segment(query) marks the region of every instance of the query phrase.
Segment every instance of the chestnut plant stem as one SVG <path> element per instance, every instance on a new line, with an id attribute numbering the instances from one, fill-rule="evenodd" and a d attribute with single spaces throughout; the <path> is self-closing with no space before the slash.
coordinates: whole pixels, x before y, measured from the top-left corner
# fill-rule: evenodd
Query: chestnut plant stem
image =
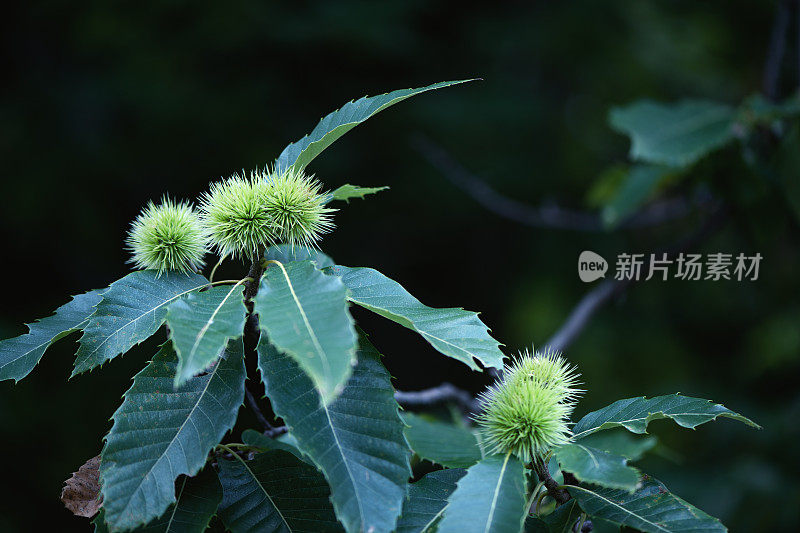
<path id="1" fill-rule="evenodd" d="M 549 495 L 560 505 L 565 503 L 570 500 L 571 497 L 567 491 L 559 486 L 559 484 L 551 477 L 546 464 L 541 459 L 537 459 L 531 464 L 539 479 L 544 485 Z"/>
<path id="2" fill-rule="evenodd" d="M 243 340 L 245 355 L 246 359 L 254 360 L 257 356 L 256 350 L 260 337 L 260 331 L 258 317 L 254 312 L 253 298 L 256 296 L 265 267 L 262 263 L 263 249 L 258 254 L 254 255 L 247 277 L 249 278 L 245 284 L 244 295 L 247 312 L 247 317 L 245 325 Z M 273 438 L 285 433 L 288 429 L 284 426 L 276 427 L 272 426 L 260 408 L 257 399 L 249 389 L 245 388 L 247 403 L 264 429 L 264 434 Z"/>

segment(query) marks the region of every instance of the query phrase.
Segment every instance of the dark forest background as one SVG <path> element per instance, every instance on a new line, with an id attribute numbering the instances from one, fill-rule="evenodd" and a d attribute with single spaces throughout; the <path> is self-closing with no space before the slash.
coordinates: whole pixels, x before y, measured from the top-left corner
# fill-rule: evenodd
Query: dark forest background
<path id="1" fill-rule="evenodd" d="M 319 118 L 353 98 L 445 80 L 481 77 L 482 81 L 419 96 L 389 110 L 348 134 L 309 167 L 331 189 L 348 182 L 365 186 L 389 185 L 391 190 L 340 207 L 336 231 L 321 246 L 342 265 L 379 267 L 427 304 L 477 309 L 509 352 L 546 341 L 591 286 L 580 282 L 575 268 L 579 252 L 588 248 L 609 257 L 667 246 L 696 229 L 696 216 L 649 228 L 585 232 L 522 225 L 485 210 L 429 163 L 413 140 L 423 136 L 502 194 L 531 205 L 559 205 L 592 212 L 592 187 L 607 168 L 626 161 L 629 142 L 606 125 L 609 108 L 645 97 L 664 101 L 698 96 L 735 104 L 760 89 L 777 2 L 736 0 L 490 2 L 474 7 L 444 0 L 276 2 L 70 2 L 54 0 L 20 3 L 4 9 L 0 109 L 1 206 L 0 229 L 4 275 L 0 338 L 24 333 L 22 323 L 47 314 L 73 294 L 108 284 L 129 271 L 123 242 L 128 225 L 147 201 L 166 194 L 193 200 L 214 179 L 270 162 L 285 146 L 311 130 Z M 636 285 L 604 307 L 565 354 L 581 368 L 588 391 L 577 415 L 624 397 L 680 392 L 716 400 L 764 425 L 759 433 L 727 420 L 686 432 L 667 422 L 653 424 L 661 450 L 642 465 L 682 496 L 738 531 L 793 531 L 800 527 L 799 509 L 800 369 L 800 232 L 780 193 L 762 185 L 734 148 L 701 165 L 699 172 L 714 172 L 717 189 L 737 192 L 722 227 L 691 251 L 763 254 L 759 281 L 653 281 Z M 0 444 L 5 482 L 0 510 L 0 531 L 35 531 L 50 524 L 62 531 L 86 531 L 89 523 L 66 512 L 58 500 L 63 480 L 97 452 L 131 376 L 155 353 L 155 339 L 92 373 L 67 381 L 78 336 L 51 348 L 35 372 L 19 384 L 0 383 Z M 487 380 L 437 353 L 415 334 L 355 310 L 402 390 L 420 389 L 446 380 L 477 392 Z M 779 90 L 785 97 L 798 87 L 797 27 L 790 30 Z M 227 276 L 243 276 L 243 265 L 227 264 Z"/>

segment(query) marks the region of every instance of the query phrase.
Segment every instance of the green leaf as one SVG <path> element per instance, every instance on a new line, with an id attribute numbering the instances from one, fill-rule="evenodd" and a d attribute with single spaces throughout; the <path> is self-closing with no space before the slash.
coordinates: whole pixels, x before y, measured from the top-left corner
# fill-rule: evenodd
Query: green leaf
<path id="1" fill-rule="evenodd" d="M 669 492 L 663 484 L 652 478 L 645 476 L 639 489 L 633 494 L 620 490 L 567 486 L 568 491 L 586 513 L 619 524 L 628 526 L 649 533 L 688 533 L 723 532 L 728 531 L 719 521 Z"/>
<path id="2" fill-rule="evenodd" d="M 628 216 L 633 214 L 652 197 L 654 193 L 666 179 L 674 175 L 674 171 L 668 167 L 649 165 L 636 165 L 629 169 L 624 181 L 611 199 L 603 209 L 602 214 L 603 223 L 611 227 L 621 222 Z"/>
<path id="3" fill-rule="evenodd" d="M 654 448 L 658 444 L 658 439 L 654 436 L 641 437 L 632 435 L 624 429 L 609 430 L 592 434 L 577 441 L 581 444 L 605 451 L 612 454 L 621 455 L 631 461 L 639 460 L 644 454 Z"/>
<path id="4" fill-rule="evenodd" d="M 504 355 L 499 348 L 499 343 L 489 335 L 489 330 L 475 312 L 466 311 L 460 308 L 445 308 L 437 309 L 426 306 L 406 291 L 400 284 L 371 268 L 352 268 L 338 265 L 325 270 L 340 277 L 350 292 L 348 298 L 353 302 L 419 333 L 435 348 L 440 352 L 464 363 L 474 370 L 481 370 L 473 359 L 477 359 L 486 367 L 502 368 Z"/>
<path id="5" fill-rule="evenodd" d="M 672 394 L 649 399 L 641 397 L 619 400 L 602 409 L 587 414 L 573 427 L 573 439 L 577 440 L 601 430 L 618 427 L 623 427 L 634 433 L 644 434 L 650 421 L 659 419 L 670 418 L 682 427 L 692 428 L 720 417 L 725 417 L 740 421 L 752 427 L 760 429 L 758 425 L 745 417 L 709 400 L 683 396 L 679 394 Z"/>
<path id="6" fill-rule="evenodd" d="M 296 261 L 313 261 L 318 269 L 322 269 L 334 265 L 334 261 L 327 255 L 318 250 L 312 249 L 302 246 L 297 245 L 293 247 L 286 244 L 280 244 L 269 247 L 266 251 L 264 257 L 267 260 L 275 260 L 285 264 Z"/>
<path id="7" fill-rule="evenodd" d="M 14 379 L 16 383 L 27 376 L 39 362 L 48 347 L 65 336 L 84 327 L 88 319 L 101 299 L 101 290 L 95 290 L 72 297 L 71 301 L 56 309 L 53 315 L 32 323 L 28 324 L 29 333 L 13 338 L 0 341 L 0 381 Z"/>
<path id="8" fill-rule="evenodd" d="M 308 377 L 300 368 L 294 359 L 278 352 L 263 334 L 258 347 L 259 366 L 268 396 L 276 414 L 286 422 L 301 451 L 313 460 L 325 476 L 332 490 L 331 498 L 337 515 L 348 531 L 391 531 L 401 511 L 411 470 L 409 464 L 410 451 L 403 435 L 403 424 L 398 414 L 398 405 L 394 399 L 390 376 L 380 361 L 380 355 L 363 335 L 359 338 L 358 362 L 346 387 L 334 401 L 326 405 Z"/>
<path id="9" fill-rule="evenodd" d="M 244 327 L 246 311 L 243 296 L 243 289 L 239 284 L 232 287 L 220 286 L 203 291 L 191 293 L 185 297 L 175 301 L 168 306 L 166 320 L 178 359 L 178 364 L 175 377 L 175 387 L 179 386 L 206 369 L 217 359 L 229 340 L 241 336 Z"/>
<path id="10" fill-rule="evenodd" d="M 437 529 L 438 533 L 462 533 L 466 531 L 482 531 L 486 533 L 519 533 L 527 515 L 525 477 L 522 463 L 514 455 L 508 454 L 504 456 L 498 455 L 488 456 L 467 470 L 467 474 L 458 482 L 457 488 L 448 499 L 448 505 Z"/>
<path id="11" fill-rule="evenodd" d="M 336 200 L 349 202 L 350 199 L 355 198 L 363 199 L 366 195 L 378 193 L 383 190 L 388 190 L 389 186 L 373 187 L 375 188 L 367 187 L 362 187 L 349 184 L 346 184 L 334 190 L 331 194 L 331 200 Z"/>
<path id="12" fill-rule="evenodd" d="M 626 106 L 612 109 L 610 116 L 610 124 L 614 129 L 631 137 L 631 146 L 630 157 L 635 160 L 672 166 L 685 166 L 690 165 L 734 139 L 733 128 L 735 113 L 731 107 L 717 102 L 697 100 L 685 100 L 672 105 L 643 100 Z"/>
<path id="13" fill-rule="evenodd" d="M 224 495 L 219 511 L 220 516 L 227 529 L 235 533 L 305 532 L 342 532 L 342 526 L 337 520 L 329 500 L 330 490 L 323 476 L 313 466 L 280 449 L 258 454 L 251 461 L 245 461 L 236 454 L 233 459 L 219 458 L 220 476 Z"/>
<path id="14" fill-rule="evenodd" d="M 155 333 L 165 321 L 168 305 L 179 298 L 208 283 L 204 277 L 196 274 L 188 274 L 166 273 L 160 276 L 153 269 L 134 272 L 115 282 L 102 294 L 102 299 L 97 305 L 81 337 L 72 376 L 85 372 L 127 351 L 135 345 L 141 343 Z"/>
<path id="15" fill-rule="evenodd" d="M 388 107 L 418 94 L 433 90 L 463 83 L 474 80 L 461 80 L 437 83 L 421 88 L 396 90 L 382 95 L 371 97 L 363 97 L 355 101 L 348 102 L 340 109 L 329 114 L 322 119 L 310 134 L 295 142 L 288 145 L 282 152 L 275 162 L 276 169 L 280 172 L 291 166 L 301 169 L 306 167 L 311 161 L 330 145 L 356 126 Z"/>
<path id="16" fill-rule="evenodd" d="M 572 533 L 577 521 L 579 520 L 581 512 L 576 500 L 572 499 L 559 506 L 551 513 L 541 518 L 551 533 Z"/>
<path id="17" fill-rule="evenodd" d="M 291 453 L 301 460 L 310 464 L 313 464 L 296 446 L 280 438 L 272 438 L 252 429 L 248 429 L 242 432 L 242 442 L 247 445 L 267 450 L 282 450 Z"/>
<path id="18" fill-rule="evenodd" d="M 636 489 L 639 479 L 639 474 L 637 470 L 627 465 L 627 458 L 577 443 L 569 443 L 556 448 L 554 453 L 563 471 L 571 472 L 579 481 L 596 484 L 605 487 L 620 489 L 632 492 Z"/>
<path id="19" fill-rule="evenodd" d="M 427 420 L 412 413 L 402 413 L 402 418 L 406 426 L 404 433 L 413 451 L 420 457 L 449 468 L 468 467 L 479 461 L 482 456 L 476 437 L 469 429 L 441 422 Z"/>
<path id="20" fill-rule="evenodd" d="M 218 506 L 222 499 L 222 489 L 217 474 L 210 466 L 202 470 L 197 476 L 190 478 L 185 476 L 178 479 L 176 502 L 170 506 L 162 516 L 142 527 L 136 529 L 134 533 L 202 533 L 206 530 L 212 517 L 216 514 Z M 107 533 L 108 529 L 104 517 L 104 513 L 102 509 L 93 522 L 95 526 L 95 533 Z"/>
<path id="21" fill-rule="evenodd" d="M 281 351 L 293 357 L 310 377 L 321 394 L 325 403 L 329 403 L 345 385 L 355 363 L 355 352 L 357 341 L 353 320 L 347 307 L 346 288 L 339 278 L 324 275 L 309 261 L 271 265 L 265 272 L 259 291 L 255 298 L 255 311 L 259 314 L 260 326 L 269 336 L 271 343 Z"/>
<path id="22" fill-rule="evenodd" d="M 123 403 L 113 416 L 114 422 L 101 456 L 101 481 L 107 522 L 112 530 L 130 529 L 146 523 L 162 514 L 175 499 L 175 479 L 182 474 L 192 476 L 202 468 L 209 452 L 234 425 L 239 407 L 243 402 L 245 372 L 241 339 L 230 342 L 222 358 L 208 373 L 190 380 L 178 389 L 172 387 L 178 359 L 170 343 L 165 344 L 147 367 L 135 376 L 133 385 L 126 393 Z"/>
<path id="23" fill-rule="evenodd" d="M 446 469 L 428 473 L 418 481 L 409 485 L 409 494 L 404 504 L 402 514 L 397 524 L 396 533 L 421 533 L 434 530 L 443 513 L 449 497 L 456 489 L 457 483 L 467 472 L 462 469 Z"/>

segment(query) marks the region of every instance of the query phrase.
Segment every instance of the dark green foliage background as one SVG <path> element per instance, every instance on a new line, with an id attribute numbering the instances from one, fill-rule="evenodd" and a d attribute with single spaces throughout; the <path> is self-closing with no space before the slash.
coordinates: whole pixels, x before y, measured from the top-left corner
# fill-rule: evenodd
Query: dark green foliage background
<path id="1" fill-rule="evenodd" d="M 547 339 L 589 287 L 578 281 L 574 267 L 579 251 L 589 248 L 610 258 L 621 252 L 643 252 L 676 241 L 697 226 L 694 218 L 655 229 L 594 234 L 525 227 L 490 214 L 433 170 L 409 142 L 416 133 L 424 133 L 504 194 L 535 204 L 550 202 L 586 208 L 587 192 L 605 167 L 625 161 L 629 141 L 606 126 L 608 108 L 642 97 L 667 100 L 702 96 L 734 104 L 759 89 L 775 2 L 738 0 L 514 2 L 468 8 L 463 3 L 427 0 L 384 2 L 51 2 L 16 4 L 4 16 L 0 151 L 4 172 L 0 218 L 6 303 L 0 311 L 0 335 L 22 334 L 21 322 L 43 316 L 76 293 L 108 284 L 128 271 L 122 244 L 127 225 L 147 200 L 166 194 L 193 199 L 213 179 L 272 160 L 286 144 L 309 132 L 319 118 L 354 97 L 477 75 L 486 81 L 421 96 L 392 109 L 349 134 L 309 167 L 332 188 L 348 182 L 366 186 L 390 185 L 392 190 L 342 208 L 336 232 L 322 245 L 340 264 L 378 267 L 429 305 L 474 308 L 511 351 Z M 798 470 L 800 338 L 799 227 L 780 192 L 750 171 L 734 148 L 700 164 L 689 183 L 708 178 L 734 208 L 726 227 L 701 247 L 703 252 L 760 253 L 765 257 L 759 282 L 649 282 L 603 310 L 566 355 L 582 369 L 589 389 L 578 415 L 622 397 L 680 392 L 719 401 L 763 424 L 763 432 L 725 421 L 687 433 L 662 422 L 653 425 L 673 458 L 654 457 L 642 466 L 678 494 L 739 531 L 790 531 L 800 527 Z M 49 350 L 40 368 L 20 384 L 0 383 L 0 439 L 8 497 L 0 505 L 0 531 L 27 531 L 49 519 L 64 531 L 87 530 L 86 520 L 71 517 L 57 499 L 63 480 L 100 449 L 102 437 L 130 379 L 154 353 L 162 335 L 101 369 L 66 382 L 75 346 L 66 341 Z M 455 361 L 439 356 L 419 336 L 355 309 L 401 389 L 421 388 L 447 380 L 477 391 L 486 381 Z M 798 85 L 796 35 L 792 33 L 784 75 L 783 95 Z M 240 277 L 244 267 L 227 264 L 226 275 Z M 244 409 L 241 419 L 256 424 Z"/>

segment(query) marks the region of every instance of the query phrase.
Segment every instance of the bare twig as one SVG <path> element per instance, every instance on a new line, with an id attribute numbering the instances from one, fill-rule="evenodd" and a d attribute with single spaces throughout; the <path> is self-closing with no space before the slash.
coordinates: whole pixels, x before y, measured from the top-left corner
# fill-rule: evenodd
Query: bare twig
<path id="1" fill-rule="evenodd" d="M 250 408 L 256 417 L 259 422 L 263 427 L 265 431 L 270 431 L 274 430 L 274 428 L 263 413 L 258 405 L 257 401 L 255 397 L 249 388 L 245 387 L 246 400 Z"/>
<path id="2" fill-rule="evenodd" d="M 244 330 L 243 341 L 246 358 L 253 359 L 256 355 L 256 350 L 260 336 L 258 317 L 253 311 L 253 299 L 257 293 L 261 277 L 264 271 L 260 258 L 263 252 L 254 256 L 248 274 L 250 280 L 246 283 L 244 292 L 245 302 L 248 312 Z M 268 420 L 261 410 L 255 397 L 249 389 L 245 386 L 246 399 L 249 406 L 264 429 L 264 434 L 272 438 L 276 437 L 287 432 L 288 428 L 284 426 L 274 427 Z"/>
<path id="3" fill-rule="evenodd" d="M 763 92 L 767 98 L 774 101 L 779 97 L 779 87 L 780 75 L 784 57 L 788 31 L 791 0 L 781 0 L 778 5 L 773 23 L 767 55 L 765 62 L 765 67 L 763 81 Z"/>
<path id="4" fill-rule="evenodd" d="M 412 139 L 412 146 L 422 155 L 450 181 L 465 192 L 486 209 L 497 215 L 529 226 L 592 232 L 598 232 L 606 229 L 600 217 L 596 214 L 550 205 L 535 207 L 500 194 L 484 181 L 468 171 L 441 147 L 421 134 Z M 630 217 L 619 226 L 633 228 L 649 227 L 686 216 L 691 210 L 691 205 L 682 198 L 673 198 L 658 201 Z"/>
<path id="5" fill-rule="evenodd" d="M 626 279 L 622 280 L 605 280 L 585 295 L 572 310 L 565 321 L 552 337 L 544 344 L 557 350 L 562 351 L 569 347 L 586 326 L 594 315 L 604 304 L 623 293 L 635 280 Z M 670 246 L 662 248 L 654 252 L 655 256 L 660 256 L 664 253 L 670 255 L 693 248 L 704 240 L 721 226 L 726 216 L 726 211 L 722 203 L 716 203 L 715 208 L 711 215 L 696 232 Z"/>
<path id="6" fill-rule="evenodd" d="M 569 347 L 586 326 L 595 313 L 607 302 L 622 293 L 632 281 L 629 280 L 606 280 L 586 294 L 573 309 L 563 324 L 550 338 L 545 344 L 555 350 L 562 351 Z"/>
<path id="7" fill-rule="evenodd" d="M 479 412 L 479 402 L 467 391 L 456 387 L 450 383 L 445 382 L 435 387 L 418 391 L 395 391 L 395 398 L 398 403 L 405 407 L 425 407 L 441 403 L 451 402 L 457 404 L 467 414 Z"/>

